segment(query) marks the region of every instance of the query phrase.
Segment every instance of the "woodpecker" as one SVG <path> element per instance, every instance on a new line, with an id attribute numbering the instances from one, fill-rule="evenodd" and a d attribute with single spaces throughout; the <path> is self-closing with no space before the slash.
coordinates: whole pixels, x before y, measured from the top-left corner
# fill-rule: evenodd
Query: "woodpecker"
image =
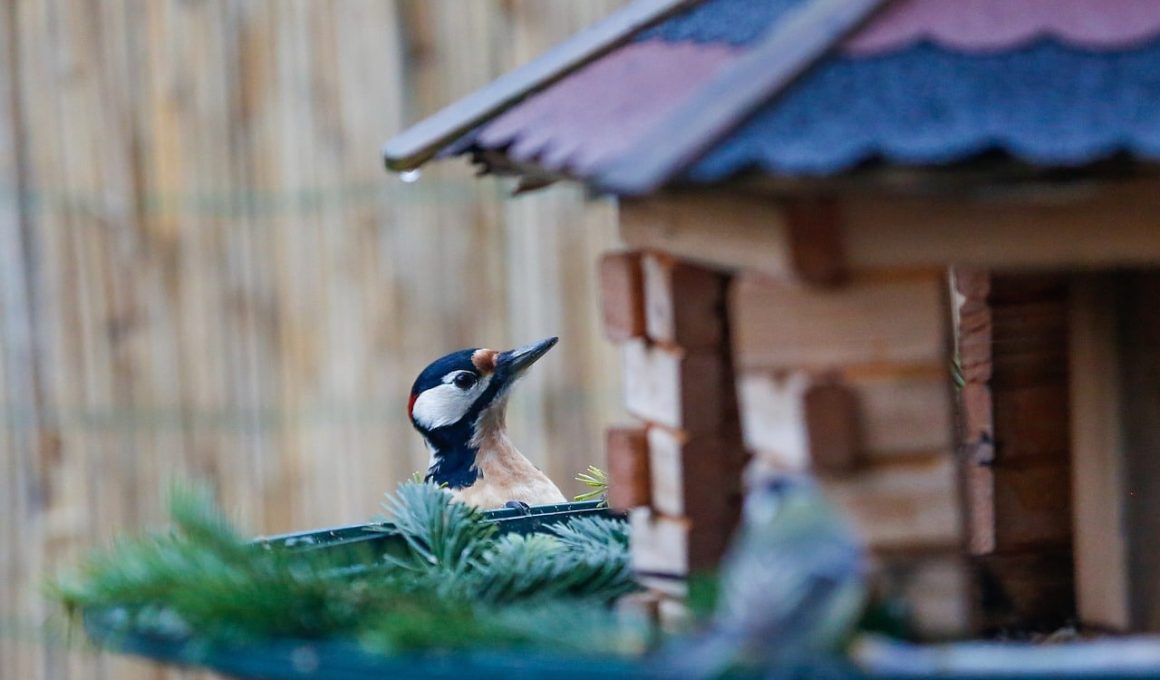
<path id="1" fill-rule="evenodd" d="M 420 373 L 412 388 L 408 404 L 408 414 L 413 425 L 423 438 L 431 455 L 425 481 L 444 485 L 457 500 L 485 509 L 524 504 L 533 505 L 564 503 L 566 499 L 556 485 L 517 450 L 507 435 L 505 413 L 510 389 L 529 367 L 557 344 L 558 338 L 552 337 L 508 351 L 475 348 L 457 351 L 436 360 Z"/>

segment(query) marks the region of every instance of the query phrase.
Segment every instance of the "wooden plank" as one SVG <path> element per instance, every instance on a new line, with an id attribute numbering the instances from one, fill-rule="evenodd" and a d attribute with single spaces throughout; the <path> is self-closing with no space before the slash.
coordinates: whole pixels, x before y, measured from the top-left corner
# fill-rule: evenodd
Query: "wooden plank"
<path id="1" fill-rule="evenodd" d="M 634 624 L 644 626 L 654 625 L 657 621 L 659 604 L 661 597 L 660 593 L 646 590 L 627 594 L 617 599 L 613 607 L 618 617 L 624 617 Z"/>
<path id="2" fill-rule="evenodd" d="M 865 468 L 855 476 L 823 479 L 823 486 L 831 499 L 842 508 L 871 548 L 881 552 L 910 552 L 937 549 L 958 549 L 962 543 L 959 488 L 954 458 L 949 452 L 918 461 Z"/>
<path id="3" fill-rule="evenodd" d="M 441 149 L 485 120 L 501 112 L 533 92 L 547 86 L 626 42 L 637 32 L 692 4 L 692 0 L 635 0 L 596 24 L 566 40 L 528 63 L 507 73 L 480 89 L 411 126 L 387 142 L 383 149 L 383 155 L 389 170 L 402 171 L 418 167 L 431 158 Z"/>
<path id="4" fill-rule="evenodd" d="M 598 171 L 592 182 L 600 189 L 621 195 L 642 195 L 654 190 L 691 163 L 715 142 L 742 122 L 754 109 L 783 92 L 848 35 L 869 19 L 874 12 L 889 4 L 889 0 L 811 0 L 789 12 L 774 25 L 761 40 L 715 76 L 692 98 L 678 107 L 661 123 L 653 127 L 617 159 Z"/>
<path id="5" fill-rule="evenodd" d="M 986 383 L 990 381 L 993 373 L 993 326 L 991 305 L 983 301 L 969 299 L 959 307 L 957 317 L 957 349 L 959 365 L 964 380 L 969 383 Z"/>
<path id="6" fill-rule="evenodd" d="M 959 354 L 967 382 L 960 391 L 963 445 L 967 454 L 962 458 L 966 488 L 969 550 L 977 556 L 1066 545 L 1071 538 L 1070 481 L 1066 371 L 1067 286 L 1055 277 L 1020 274 L 972 275 L 956 268 L 956 287 L 973 293 L 975 298 L 966 298 L 959 311 Z M 987 376 L 977 375 L 972 369 L 982 363 L 988 367 Z M 985 291 L 987 301 L 977 299 Z"/>
<path id="7" fill-rule="evenodd" d="M 968 552 L 974 555 L 990 554 L 996 549 L 995 463 L 993 403 L 989 386 L 983 382 L 968 381 L 959 391 L 959 414 L 961 429 L 963 455 L 961 461 L 963 480 Z"/>
<path id="8" fill-rule="evenodd" d="M 656 253 L 644 255 L 642 260 L 646 324 L 648 336 L 652 341 L 689 350 L 720 350 L 726 337 L 724 304 L 727 279 L 718 272 Z"/>
<path id="9" fill-rule="evenodd" d="M 1071 541 L 1071 518 L 1069 510 L 1071 506 L 1070 471 L 1066 457 L 1054 462 L 1026 467 L 1006 466 L 997 461 L 992 469 L 993 480 L 994 530 L 994 551 L 1005 552 L 1023 549 L 1035 549 L 1050 545 L 1065 545 Z"/>
<path id="10" fill-rule="evenodd" d="M 1145 265 L 1160 262 L 1160 239 L 1155 239 L 1155 225 L 1160 222 L 1160 182 L 1154 179 L 1140 179 L 1112 184 L 1069 185 L 1036 193 L 1014 192 L 1003 194 L 929 196 L 853 193 L 840 195 L 837 206 L 842 256 L 850 275 L 884 270 L 937 268 L 951 265 L 1024 272 Z M 800 272 L 795 271 L 791 214 L 784 196 L 736 191 L 683 190 L 621 200 L 621 235 L 632 247 L 659 249 L 728 270 L 749 269 L 783 279 L 802 279 Z"/>
<path id="11" fill-rule="evenodd" d="M 794 245 L 791 256 L 794 271 L 803 281 L 818 285 L 834 285 L 844 282 L 849 275 L 841 229 L 841 215 L 837 203 L 831 198 L 820 198 L 806 197 L 787 200 L 785 208 L 791 241 Z"/>
<path id="12" fill-rule="evenodd" d="M 644 280 L 640 252 L 618 252 L 602 255 L 599 265 L 599 275 L 603 324 L 605 335 L 612 342 L 621 342 L 634 338 L 644 338 L 646 331 Z"/>
<path id="13" fill-rule="evenodd" d="M 967 551 L 973 555 L 985 555 L 994 553 L 997 545 L 996 536 L 996 525 L 998 520 L 995 501 L 995 491 L 994 446 L 989 440 L 963 443 L 962 470 L 964 487 L 965 519 L 967 535 Z"/>
<path id="14" fill-rule="evenodd" d="M 994 434 L 998 458 L 1004 465 L 1020 463 L 1034 458 L 1050 458 L 1066 466 L 1069 457 L 1069 424 L 1068 385 L 1047 383 L 993 390 Z"/>
<path id="15" fill-rule="evenodd" d="M 950 449 L 954 433 L 950 387 L 940 367 L 933 367 L 930 371 L 913 375 L 884 373 L 859 376 L 844 376 L 842 381 L 851 391 L 855 404 L 855 433 L 857 437 L 856 459 L 865 462 L 883 462 Z M 816 381 L 804 372 L 792 372 L 781 376 L 765 371 L 745 371 L 738 382 L 742 427 L 745 445 L 752 451 L 758 452 L 776 467 L 800 471 L 808 467 L 812 459 L 809 421 L 808 396 Z"/>
<path id="16" fill-rule="evenodd" d="M 698 526 L 686 519 L 659 515 L 649 508 L 637 508 L 628 513 L 632 534 L 632 561 L 634 571 L 643 575 L 683 577 L 693 573 L 708 570 L 717 564 L 724 553 L 731 533 L 715 527 Z"/>
<path id="17" fill-rule="evenodd" d="M 629 247 L 662 251 L 691 261 L 729 270 L 747 269 L 790 279 L 795 272 L 792 253 L 792 240 L 786 216 L 779 203 L 770 197 L 732 192 L 678 192 L 648 198 L 622 199 L 619 204 L 620 234 Z"/>
<path id="18" fill-rule="evenodd" d="M 0 597 L 4 623 L 0 623 L 0 655 L 6 676 L 40 678 L 44 649 L 32 642 L 37 620 L 46 615 L 37 586 L 43 577 L 44 531 L 40 506 L 50 470 L 41 459 L 49 444 L 43 433 L 43 390 L 38 372 L 39 352 L 34 321 L 36 302 L 34 292 L 36 263 L 26 256 L 34 251 L 33 217 L 28 212 L 28 176 L 21 172 L 21 159 L 27 160 L 27 138 L 19 133 L 25 126 L 19 93 L 19 28 L 15 2 L 0 6 L 0 120 L 0 405 L 0 497 L 3 509 L 0 519 L 0 544 L 6 546 L 0 553 Z"/>
<path id="19" fill-rule="evenodd" d="M 766 196 L 723 189 L 715 192 L 681 192 L 652 197 L 628 198 L 620 200 L 621 237 L 632 247 L 660 251 L 724 271 L 747 269 L 778 277 L 829 286 L 846 278 L 847 266 L 841 235 L 838 208 L 832 203 L 806 199 L 778 200 Z"/>
<path id="20" fill-rule="evenodd" d="M 1004 362 L 1008 357 L 1057 356 L 1066 351 L 1067 333 L 1067 299 L 1059 299 L 1017 304 L 992 303 L 992 339 L 995 362 Z M 1062 366 L 1067 362 L 1059 362 Z"/>
<path id="21" fill-rule="evenodd" d="M 649 449 L 645 427 L 635 427 L 611 427 L 606 432 L 606 445 L 609 485 L 608 492 L 608 503 L 610 507 L 621 510 L 650 505 Z"/>
<path id="22" fill-rule="evenodd" d="M 849 387 L 835 381 L 821 381 L 811 386 L 803 395 L 804 424 L 807 432 L 812 468 L 819 475 L 842 475 L 854 473 L 861 462 L 862 446 L 858 395 Z"/>
<path id="23" fill-rule="evenodd" d="M 1013 271 L 1129 266 L 1160 262 L 1160 241 L 1154 232 L 1160 220 L 1160 193 L 1154 178 L 1114 183 L 1047 187 L 1037 193 L 1016 191 L 990 195 L 933 197 L 860 195 L 851 194 L 842 198 L 843 224 L 846 254 L 853 271 L 904 266 L 919 267 L 952 263 Z"/>
<path id="24" fill-rule="evenodd" d="M 1083 623 L 1123 630 L 1131 625 L 1127 543 L 1123 528 L 1126 524 L 1125 509 L 1121 496 L 1126 474 L 1123 461 L 1124 440 L 1118 423 L 1123 409 L 1120 368 L 1116 337 L 1115 284 L 1110 278 L 1091 276 L 1074 281 L 1070 327 L 1071 422 L 1075 575 L 1078 616 Z"/>
<path id="25" fill-rule="evenodd" d="M 689 519 L 695 526 L 730 533 L 738 522 L 741 503 L 741 479 L 746 457 L 738 441 L 730 436 L 712 435 L 691 438 L 681 433 L 673 432 L 661 427 L 651 427 L 648 433 L 649 468 L 651 472 L 651 501 L 654 508 L 662 514 Z"/>
<path id="26" fill-rule="evenodd" d="M 857 395 L 860 409 L 860 422 L 866 455 L 870 458 L 887 458 L 909 453 L 949 450 L 954 437 L 952 390 L 945 366 L 932 366 L 930 372 L 911 375 L 890 373 L 848 378 L 848 382 Z"/>
<path id="27" fill-rule="evenodd" d="M 809 444 L 804 411 L 804 395 L 812 383 L 808 373 L 798 371 L 782 375 L 760 372 L 746 372 L 739 377 L 737 384 L 743 440 L 746 448 L 775 470 L 800 473 L 810 468 Z"/>
<path id="28" fill-rule="evenodd" d="M 952 270 L 952 277 L 956 291 L 963 295 L 967 300 L 982 301 L 987 299 L 991 290 L 991 275 L 988 269 L 975 267 L 955 266 Z"/>
<path id="29" fill-rule="evenodd" d="M 720 432 L 725 427 L 728 415 L 724 406 L 731 400 L 728 390 L 728 367 L 722 354 L 712 353 L 689 353 L 648 345 L 641 341 L 630 341 L 623 345 L 625 405 L 631 414 L 646 421 L 663 425 L 672 429 L 685 431 L 692 435 Z"/>
<path id="30" fill-rule="evenodd" d="M 870 578 L 879 597 L 887 601 L 903 604 L 908 611 L 914 635 L 925 641 L 932 641 L 961 638 L 972 631 L 973 616 L 972 605 L 972 567 L 966 559 L 953 553 L 944 553 L 924 556 L 880 557 L 872 561 Z"/>
<path id="31" fill-rule="evenodd" d="M 824 290 L 796 287 L 757 276 L 743 275 L 735 279 L 730 295 L 730 319 L 735 361 L 739 367 L 774 370 L 794 368 L 829 369 L 846 366 L 896 363 L 927 364 L 944 362 L 948 351 L 945 286 L 940 276 L 922 275 L 913 278 L 855 281 L 841 288 Z"/>
<path id="32" fill-rule="evenodd" d="M 1160 544 L 1156 539 L 1160 534 L 1160 388 L 1160 292 L 1160 272 L 1150 270 L 1120 274 L 1118 295 L 1120 315 L 1119 330 L 1120 365 L 1122 394 L 1120 403 L 1124 450 L 1122 487 L 1120 493 L 1125 511 L 1123 530 L 1128 542 L 1129 605 L 1133 630 L 1154 633 L 1160 631 Z"/>
<path id="33" fill-rule="evenodd" d="M 978 571 L 978 599 L 981 604 L 981 627 L 985 630 L 1017 629 L 1053 632 L 1075 619 L 1074 571 L 1070 546 L 1059 546 L 1006 554 L 989 555 L 972 559 Z"/>

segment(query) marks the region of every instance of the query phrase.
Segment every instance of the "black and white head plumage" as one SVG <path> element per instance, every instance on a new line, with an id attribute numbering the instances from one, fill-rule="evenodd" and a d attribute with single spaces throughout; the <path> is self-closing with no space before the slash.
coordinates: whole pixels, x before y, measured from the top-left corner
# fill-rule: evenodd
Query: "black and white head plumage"
<path id="1" fill-rule="evenodd" d="M 503 410 L 510 389 L 527 368 L 556 344 L 558 338 L 552 337 L 513 350 L 499 351 L 482 348 L 462 349 L 437 359 L 424 369 L 413 384 L 408 404 L 408 415 L 414 427 L 423 436 L 432 455 L 426 479 L 455 489 L 469 486 L 476 480 L 478 473 L 474 466 L 479 438 L 478 428 L 484 415 L 497 409 Z"/>

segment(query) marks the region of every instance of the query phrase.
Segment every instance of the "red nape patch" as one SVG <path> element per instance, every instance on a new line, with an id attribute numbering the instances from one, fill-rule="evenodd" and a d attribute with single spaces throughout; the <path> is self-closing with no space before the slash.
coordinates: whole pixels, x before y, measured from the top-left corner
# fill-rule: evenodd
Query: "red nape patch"
<path id="1" fill-rule="evenodd" d="M 418 394 L 411 394 L 408 401 L 407 409 L 408 417 L 414 419 L 412 414 L 414 405 L 417 399 Z"/>

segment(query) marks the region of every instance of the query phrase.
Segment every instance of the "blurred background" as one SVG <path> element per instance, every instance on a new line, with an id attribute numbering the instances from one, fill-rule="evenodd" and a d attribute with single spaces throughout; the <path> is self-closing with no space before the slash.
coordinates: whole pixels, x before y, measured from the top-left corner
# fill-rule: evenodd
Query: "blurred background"
<path id="1" fill-rule="evenodd" d="M 617 356 L 599 335 L 594 264 L 598 252 L 615 246 L 614 207 L 565 186 L 513 199 L 508 184 L 474 178 L 464 163 L 448 163 L 408 183 L 383 171 L 378 150 L 388 136 L 557 43 L 623 3 L 618 0 L 16 0 L 0 4 L 0 655 L 0 679 L 182 677 L 181 673 L 88 652 L 67 652 L 43 630 L 54 613 L 42 596 L 43 581 L 115 535 L 164 525 L 167 488 L 173 480 L 208 479 L 229 511 L 257 534 L 362 522 L 377 512 L 381 494 L 425 465 L 427 455 L 406 419 L 405 400 L 414 376 L 434 357 L 466 345 L 506 348 L 553 334 L 563 339 L 516 390 L 508 415 L 516 444 L 571 494 L 580 490 L 572 478 L 590 464 L 603 465 L 603 425 L 620 417 Z"/>

